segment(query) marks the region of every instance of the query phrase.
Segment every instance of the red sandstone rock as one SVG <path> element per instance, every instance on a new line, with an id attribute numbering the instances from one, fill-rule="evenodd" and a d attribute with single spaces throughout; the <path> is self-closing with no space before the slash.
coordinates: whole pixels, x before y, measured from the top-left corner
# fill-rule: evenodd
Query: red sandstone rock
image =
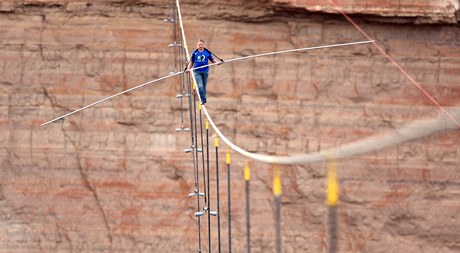
<path id="1" fill-rule="evenodd" d="M 451 23 L 457 23 L 458 21 L 456 14 L 459 10 L 459 1 L 457 0 L 440 1 L 424 0 L 415 0 L 393 1 L 388 0 L 380 1 L 370 1 L 362 0 L 358 1 L 346 0 L 273 0 L 273 2 L 296 8 L 303 8 L 313 12 L 320 12 L 337 13 L 338 9 L 350 14 L 366 14 L 389 17 L 396 17 L 415 18 L 415 22 L 426 23 L 436 23 L 440 22 Z"/>
<path id="2" fill-rule="evenodd" d="M 178 77 L 136 91 L 45 127 L 38 127 L 41 123 L 106 96 L 172 72 L 171 27 L 162 21 L 167 10 L 165 1 L 31 1 L 1 1 L 0 7 L 0 252 L 191 252 L 197 249 L 197 225 L 194 217 L 195 201 L 186 196 L 194 188 L 192 157 L 182 151 L 190 145 L 190 133 L 174 133 L 181 123 L 181 108 L 176 97 Z M 336 146 L 393 129 L 419 118 L 434 116 L 439 111 L 371 46 L 367 45 L 261 58 L 237 64 L 229 63 L 213 68 L 210 79 L 208 109 L 216 123 L 231 140 L 250 151 L 280 155 L 312 152 Z M 460 151 L 458 131 L 449 131 L 354 158 L 338 161 L 341 195 L 339 210 L 339 252 L 458 252 L 460 248 L 458 203 Z M 334 11 L 322 1 L 312 6 L 312 1 L 253 1 L 241 8 L 242 1 L 183 2 L 184 23 L 191 48 L 197 38 L 205 38 L 210 49 L 224 59 L 284 49 L 361 40 L 363 36 L 341 17 L 321 14 Z M 408 24 L 384 24 L 376 23 L 360 23 L 368 33 L 444 106 L 459 106 L 459 29 L 451 25 L 428 26 Z M 301 166 L 282 166 L 283 189 L 282 228 L 284 252 L 327 252 L 327 212 L 325 204 L 325 163 Z M 252 252 L 268 252 L 274 249 L 274 218 L 271 188 L 272 166 L 251 161 L 252 237 Z M 383 16 L 380 22 L 396 16 L 424 18 L 430 22 L 452 22 L 459 4 L 452 1 L 410 1 L 398 5 L 383 1 L 368 1 L 351 5 L 349 1 L 337 1 L 348 13 Z M 232 154 L 232 200 L 234 252 L 245 252 L 244 184 L 242 174 L 245 158 Z M 227 248 L 227 222 L 225 144 L 220 144 L 220 163 L 223 249 Z M 215 190 L 214 153 L 211 138 L 211 188 Z M 216 219 L 212 219 L 213 252 L 217 250 Z M 216 203 L 216 192 L 211 192 L 212 210 Z M 205 3 L 212 12 L 202 11 Z M 207 238 L 207 231 L 203 228 L 202 238 Z M 186 127 L 188 114 L 185 110 Z"/>

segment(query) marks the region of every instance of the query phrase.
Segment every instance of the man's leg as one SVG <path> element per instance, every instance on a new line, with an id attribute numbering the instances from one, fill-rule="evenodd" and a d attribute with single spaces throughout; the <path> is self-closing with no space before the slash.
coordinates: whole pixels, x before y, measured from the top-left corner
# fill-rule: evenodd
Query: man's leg
<path id="1" fill-rule="evenodd" d="M 205 98 L 204 96 L 203 98 L 203 91 L 204 87 L 203 83 L 204 83 L 202 75 L 202 72 L 199 72 L 195 71 L 194 74 L 196 80 L 199 93 L 201 99 L 200 103 L 201 102 L 202 104 Z"/>
<path id="2" fill-rule="evenodd" d="M 207 90 L 206 91 L 208 77 L 208 75 L 209 77 L 208 72 L 202 72 L 203 86 L 203 91 L 202 102 L 205 103 L 207 102 L 206 96 Z"/>

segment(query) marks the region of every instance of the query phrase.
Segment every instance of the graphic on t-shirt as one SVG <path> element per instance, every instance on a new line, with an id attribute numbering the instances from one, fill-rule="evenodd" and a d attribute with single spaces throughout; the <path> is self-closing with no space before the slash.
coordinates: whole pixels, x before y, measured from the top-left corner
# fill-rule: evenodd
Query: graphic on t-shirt
<path id="1" fill-rule="evenodd" d="M 193 60 L 194 64 L 194 68 L 197 68 L 197 71 L 202 72 L 208 72 L 209 68 L 208 64 L 207 66 L 209 60 L 213 61 L 212 55 L 206 51 L 202 51 L 202 52 L 197 51 L 192 55 L 194 55 Z"/>
<path id="2" fill-rule="evenodd" d="M 196 57 L 197 58 L 197 62 L 205 62 L 205 57 L 206 59 L 205 55 L 201 54 Z"/>

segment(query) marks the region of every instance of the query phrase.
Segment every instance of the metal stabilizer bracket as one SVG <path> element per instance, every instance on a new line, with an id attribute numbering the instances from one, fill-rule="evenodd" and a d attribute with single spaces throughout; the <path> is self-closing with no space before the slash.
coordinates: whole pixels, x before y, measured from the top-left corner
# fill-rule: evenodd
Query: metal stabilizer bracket
<path id="1" fill-rule="evenodd" d="M 167 17 L 162 20 L 165 22 L 175 22 L 175 19 L 171 17 Z"/>
<path id="2" fill-rule="evenodd" d="M 190 97 L 190 94 L 188 93 L 184 93 L 176 95 L 176 98 L 180 99 L 181 98 L 185 96 L 186 97 Z"/>
<path id="3" fill-rule="evenodd" d="M 195 189 L 194 192 L 188 194 L 188 197 L 192 197 L 196 195 L 198 193 L 198 195 L 202 197 L 206 196 L 205 195 L 205 194 L 201 192 L 199 192 L 199 194 L 197 189 Z"/>
<path id="4" fill-rule="evenodd" d="M 196 147 L 195 145 L 192 145 L 191 148 L 188 148 L 184 149 L 185 154 L 186 153 L 189 153 L 193 151 Z M 198 152 L 202 152 L 202 148 L 198 148 L 197 151 Z"/>
<path id="5" fill-rule="evenodd" d="M 204 215 L 204 213 L 202 212 L 195 212 L 195 217 L 200 217 Z"/>
<path id="6" fill-rule="evenodd" d="M 210 211 L 210 215 L 215 216 L 217 216 L 218 212 L 216 211 Z"/>
<path id="7" fill-rule="evenodd" d="M 185 131 L 190 131 L 190 128 L 186 128 L 183 126 L 179 127 L 181 128 L 176 128 L 176 132 Z"/>

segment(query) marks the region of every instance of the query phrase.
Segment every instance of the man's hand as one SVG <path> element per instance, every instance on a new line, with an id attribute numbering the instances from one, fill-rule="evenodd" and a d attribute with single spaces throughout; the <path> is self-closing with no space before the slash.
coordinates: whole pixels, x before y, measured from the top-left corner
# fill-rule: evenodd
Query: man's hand
<path id="1" fill-rule="evenodd" d="M 221 61 L 220 61 L 216 64 L 219 65 L 221 65 L 225 62 Z"/>
<path id="2" fill-rule="evenodd" d="M 192 69 L 186 68 L 185 71 L 185 73 L 189 73 L 191 70 Z"/>

